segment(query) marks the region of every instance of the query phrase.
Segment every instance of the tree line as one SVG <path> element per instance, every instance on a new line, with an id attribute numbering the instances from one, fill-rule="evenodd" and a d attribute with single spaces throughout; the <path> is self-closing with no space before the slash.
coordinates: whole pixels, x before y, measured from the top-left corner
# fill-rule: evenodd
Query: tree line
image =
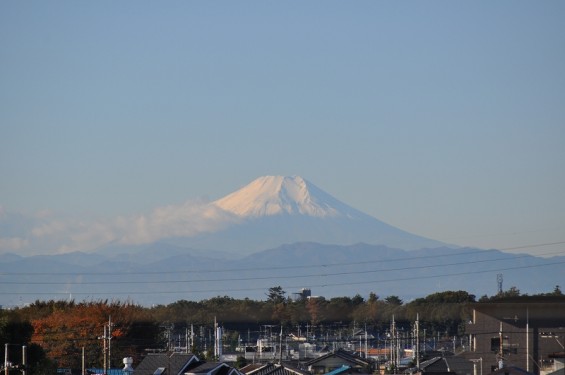
<path id="1" fill-rule="evenodd" d="M 493 297 L 483 296 L 477 301 L 475 296 L 464 291 L 451 291 L 439 292 L 405 303 L 397 296 L 380 297 L 371 292 L 367 300 L 360 296 L 331 298 L 317 297 L 291 300 L 279 285 L 268 289 L 265 300 L 237 299 L 227 296 L 220 296 L 199 301 L 180 300 L 167 305 L 144 307 L 132 303 L 103 300 L 78 302 L 72 301 L 36 301 L 28 306 L 7 310 L 0 310 L 0 350 L 7 348 L 10 361 L 14 363 L 12 371 L 16 371 L 22 357 L 22 347 L 26 345 L 27 375 L 54 374 L 56 368 L 80 368 L 83 350 L 87 367 L 100 367 L 104 355 L 102 338 L 105 334 L 104 328 L 111 316 L 111 327 L 107 326 L 112 347 L 112 367 L 122 367 L 121 358 L 132 357 L 137 364 L 149 350 L 166 350 L 173 334 L 180 334 L 195 326 L 201 328 L 196 334 L 204 341 L 215 320 L 225 327 L 226 342 L 233 347 L 243 337 L 258 326 L 270 324 L 280 326 L 286 333 L 295 332 L 298 326 L 306 326 L 321 330 L 339 323 L 340 327 L 364 326 L 369 330 L 385 332 L 393 316 L 397 326 L 409 328 L 418 315 L 422 327 L 431 335 L 438 334 L 452 336 L 463 334 L 465 324 L 470 318 L 470 304 L 504 298 L 520 296 L 520 292 L 514 287 Z M 195 353 L 202 353 L 203 349 L 197 339 L 190 350 Z M 544 295 L 563 295 L 557 286 L 554 291 Z"/>

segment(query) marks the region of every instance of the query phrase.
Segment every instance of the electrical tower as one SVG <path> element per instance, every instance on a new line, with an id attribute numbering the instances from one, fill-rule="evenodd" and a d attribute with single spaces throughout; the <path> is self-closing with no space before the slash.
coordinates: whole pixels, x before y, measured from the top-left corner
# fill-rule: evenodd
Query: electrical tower
<path id="1" fill-rule="evenodd" d="M 502 294 L 503 290 L 503 274 L 497 274 L 497 281 L 498 293 L 499 295 Z"/>

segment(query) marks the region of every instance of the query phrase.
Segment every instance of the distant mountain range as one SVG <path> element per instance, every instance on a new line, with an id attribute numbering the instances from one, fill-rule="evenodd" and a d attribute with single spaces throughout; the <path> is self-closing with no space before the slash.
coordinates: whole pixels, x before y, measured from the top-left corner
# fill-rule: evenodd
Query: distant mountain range
<path id="1" fill-rule="evenodd" d="M 170 303 L 180 299 L 200 299 L 226 295 L 241 298 L 263 299 L 269 287 L 281 285 L 289 295 L 309 287 L 313 294 L 328 297 L 361 295 L 367 297 L 370 291 L 382 296 L 396 295 L 407 300 L 446 290 L 464 290 L 477 295 L 494 295 L 497 291 L 497 274 L 503 274 L 506 285 L 515 286 L 524 293 L 534 294 L 550 292 L 560 284 L 565 266 L 565 257 L 544 258 L 475 249 L 458 248 L 412 234 L 389 225 L 346 205 L 300 177 L 267 176 L 259 178 L 236 192 L 208 204 L 203 213 L 214 213 L 224 221 L 213 230 L 186 230 L 181 226 L 199 222 L 193 218 L 188 221 L 181 208 L 159 212 L 161 221 L 177 227 L 164 232 L 173 234 L 153 242 L 137 244 L 116 240 L 92 253 L 77 252 L 59 255 L 21 256 L 13 254 L 0 254 L 0 305 L 19 305 L 39 299 L 63 299 L 88 300 L 109 299 L 130 300 L 144 305 Z M 186 221 L 167 221 L 167 212 L 172 212 Z"/>
<path id="2" fill-rule="evenodd" d="M 327 297 L 360 295 L 366 298 L 371 291 L 382 297 L 396 295 L 406 301 L 441 291 L 464 290 L 479 296 L 497 294 L 497 275 L 502 273 L 505 291 L 513 285 L 526 294 L 548 293 L 562 283 L 565 257 L 541 258 L 525 255 L 510 254 L 495 250 L 483 250 L 464 248 L 455 249 L 444 247 L 411 251 L 361 243 L 353 245 L 327 245 L 306 242 L 285 245 L 233 260 L 202 255 L 187 249 L 164 244 L 154 244 L 134 255 L 103 256 L 99 254 L 74 253 L 61 255 L 22 257 L 4 254 L 0 258 L 0 303 L 6 306 L 18 305 L 37 300 L 54 299 L 97 300 L 101 299 L 128 300 L 144 305 L 165 304 L 183 299 L 197 300 L 220 296 L 239 298 L 265 299 L 265 294 L 271 286 L 282 286 L 289 296 L 303 288 L 310 288 L 313 295 Z"/>

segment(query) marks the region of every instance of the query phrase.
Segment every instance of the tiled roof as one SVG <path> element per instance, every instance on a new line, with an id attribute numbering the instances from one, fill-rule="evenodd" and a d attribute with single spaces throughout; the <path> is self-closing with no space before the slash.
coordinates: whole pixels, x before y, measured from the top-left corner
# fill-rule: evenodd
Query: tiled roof
<path id="1" fill-rule="evenodd" d="M 286 365 L 282 365 L 269 363 L 258 368 L 254 368 L 248 369 L 242 368 L 241 371 L 248 375 L 306 375 L 310 373 L 297 369 Z"/>
<path id="2" fill-rule="evenodd" d="M 260 368 L 264 366 L 264 364 L 258 363 L 251 363 L 253 364 L 249 364 L 241 368 L 240 371 L 245 374 L 247 374 L 252 371 Z"/>
<path id="3" fill-rule="evenodd" d="M 159 368 L 164 369 L 161 375 L 180 375 L 187 369 L 189 364 L 195 364 L 200 362 L 198 358 L 192 354 L 180 353 L 174 353 L 170 354 L 166 353 L 159 353 L 157 354 L 148 354 L 134 370 L 135 375 L 153 375 Z"/>
<path id="4" fill-rule="evenodd" d="M 230 366 L 223 362 L 202 362 L 195 367 L 191 367 L 189 370 L 185 371 L 185 374 L 198 375 L 210 374 L 215 375 L 242 375 L 242 373 L 235 368 Z"/>
<path id="5" fill-rule="evenodd" d="M 368 361 L 364 359 L 354 355 L 342 349 L 338 349 L 337 351 L 329 353 L 320 357 L 310 360 L 304 365 L 309 366 L 314 365 L 328 358 L 334 357 L 338 357 L 349 363 L 354 364 L 358 366 L 367 366 L 371 364 Z"/>
<path id="6" fill-rule="evenodd" d="M 341 367 L 334 370 L 330 372 L 325 374 L 326 375 L 337 375 L 347 371 L 350 369 L 351 369 L 351 367 L 346 365 L 342 365 Z"/>
<path id="7" fill-rule="evenodd" d="M 207 373 L 211 371 L 220 366 L 228 366 L 224 364 L 216 362 L 202 362 L 197 366 L 192 368 L 188 371 L 186 372 L 193 374 Z"/>
<path id="8" fill-rule="evenodd" d="M 459 375 L 472 375 L 474 370 L 472 361 L 466 359 L 458 356 L 449 356 L 447 357 L 436 357 L 429 360 L 420 363 L 420 368 L 425 372 L 453 372 Z"/>

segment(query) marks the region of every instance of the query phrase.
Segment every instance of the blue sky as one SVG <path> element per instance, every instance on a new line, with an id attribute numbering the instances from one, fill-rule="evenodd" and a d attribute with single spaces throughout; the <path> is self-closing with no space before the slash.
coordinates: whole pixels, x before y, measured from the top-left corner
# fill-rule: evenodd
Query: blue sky
<path id="1" fill-rule="evenodd" d="M 405 230 L 454 244 L 541 254 L 564 249 L 565 244 L 517 249 L 509 248 L 565 241 L 565 3 L 561 1 L 390 2 L 286 1 L 282 2 L 184 1 L 107 1 L 85 2 L 5 1 L 0 3 L 0 211 L 4 228 L 0 236 L 0 252 L 26 248 L 14 239 L 26 237 L 16 222 L 19 217 L 71 217 L 83 221 L 138 214 L 196 199 L 218 199 L 262 175 L 300 175 L 351 206 Z"/>

